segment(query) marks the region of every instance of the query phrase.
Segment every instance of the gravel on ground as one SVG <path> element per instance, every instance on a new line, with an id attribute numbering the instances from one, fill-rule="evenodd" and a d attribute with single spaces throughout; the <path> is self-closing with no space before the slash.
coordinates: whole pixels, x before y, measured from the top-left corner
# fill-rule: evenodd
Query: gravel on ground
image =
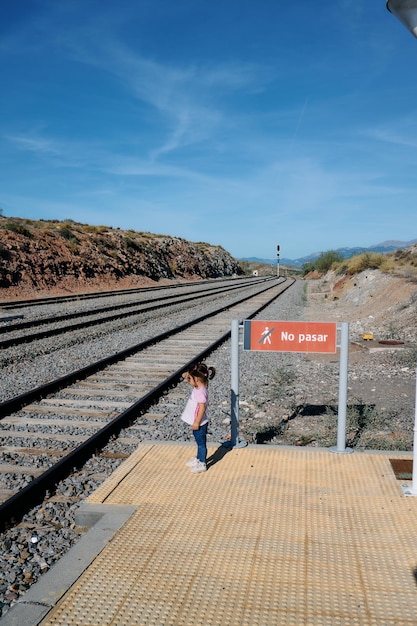
<path id="1" fill-rule="evenodd" d="M 297 280 L 293 287 L 260 314 L 259 319 L 289 321 L 348 321 L 350 325 L 350 345 L 348 379 L 347 444 L 359 449 L 407 450 L 412 449 L 415 402 L 417 340 L 416 321 L 416 286 L 403 282 L 401 290 L 395 278 L 369 273 L 356 277 L 356 284 L 344 285 L 342 291 L 333 288 L 336 282 L 333 278 L 316 281 Z M 156 423 L 143 415 L 132 428 L 121 434 L 126 438 L 123 442 L 111 441 L 103 452 L 90 460 L 87 465 L 60 484 L 55 493 L 28 514 L 19 525 L 0 535 L 0 617 L 78 540 L 81 531 L 74 524 L 74 511 L 123 461 L 122 456 L 137 447 L 137 440 L 192 441 L 191 430 L 178 419 L 190 391 L 185 381 L 163 398 L 153 409 L 166 417 Z M 242 441 L 263 445 L 333 446 L 336 441 L 340 361 L 338 355 L 268 352 L 251 352 L 241 350 L 239 354 L 239 436 Z M 211 425 L 209 435 L 210 443 L 225 441 L 230 435 L 231 376 L 229 341 L 207 359 L 207 364 L 216 367 L 216 374 L 209 387 Z M 75 340 L 71 345 L 55 346 L 31 361 L 28 355 L 3 361 L 2 366 L 10 377 L 17 379 L 17 389 L 42 379 L 41 371 L 44 366 L 49 377 L 51 370 L 66 372 L 69 362 L 77 365 L 85 360 L 83 345 Z M 97 338 L 97 345 L 105 345 L 106 351 L 122 347 L 126 341 L 127 328 Z M 395 346 L 383 347 L 377 340 L 390 339 L 402 342 Z M 373 333 L 375 339 L 367 342 L 361 337 L 365 333 Z M 6 397 L 11 393 L 6 384 L 2 391 Z M 125 444 L 130 436 L 133 445 Z"/>

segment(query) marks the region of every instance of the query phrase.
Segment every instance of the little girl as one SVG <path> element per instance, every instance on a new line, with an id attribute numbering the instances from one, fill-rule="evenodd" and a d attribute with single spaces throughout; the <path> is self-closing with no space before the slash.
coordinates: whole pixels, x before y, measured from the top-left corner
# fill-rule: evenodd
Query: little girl
<path id="1" fill-rule="evenodd" d="M 186 379 L 193 388 L 191 395 L 181 416 L 181 419 L 191 426 L 192 430 L 197 446 L 197 456 L 187 461 L 186 466 L 190 467 L 192 473 L 198 473 L 206 471 L 207 443 L 208 417 L 206 413 L 208 402 L 208 391 L 207 387 L 208 383 L 215 375 L 215 369 L 202 363 L 194 366 L 182 375 Z"/>

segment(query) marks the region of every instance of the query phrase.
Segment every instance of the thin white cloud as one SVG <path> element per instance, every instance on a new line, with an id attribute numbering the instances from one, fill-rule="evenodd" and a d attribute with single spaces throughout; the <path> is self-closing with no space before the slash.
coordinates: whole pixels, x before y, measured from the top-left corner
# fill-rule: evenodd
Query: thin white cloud
<path id="1" fill-rule="evenodd" d="M 406 130 L 397 130 L 393 127 L 389 128 L 377 128 L 366 131 L 368 135 L 379 142 L 401 146 L 406 146 L 414 149 L 417 148 L 417 143 L 415 123 L 413 123 L 414 128 L 410 127 Z"/>
<path id="2" fill-rule="evenodd" d="M 22 150 L 39 154 L 53 156 L 58 155 L 60 151 L 55 141 L 41 136 L 32 134 L 20 135 L 6 134 L 5 139 L 12 143 L 17 147 Z"/>
<path id="3" fill-rule="evenodd" d="M 226 124 L 226 114 L 224 106 L 229 96 L 237 92 L 242 95 L 258 93 L 264 90 L 267 84 L 276 79 L 275 72 L 270 68 L 253 63 L 221 62 L 208 64 L 194 62 L 179 65 L 174 62 L 163 62 L 146 56 L 137 51 L 130 49 L 119 41 L 114 33 L 104 36 L 100 32 L 100 37 L 86 36 L 87 25 L 78 33 L 71 33 L 71 38 L 60 42 L 65 46 L 68 55 L 79 62 L 96 68 L 108 74 L 140 102 L 149 106 L 151 112 L 158 116 L 155 120 L 165 132 L 165 139 L 152 149 L 149 156 L 153 160 L 183 147 L 210 139 Z"/>
<path id="4" fill-rule="evenodd" d="M 115 157 L 109 154 L 106 159 L 106 163 L 102 163 L 101 170 L 106 173 L 112 174 L 119 177 L 160 177 L 192 180 L 200 183 L 202 182 L 213 181 L 210 177 L 191 170 L 173 165 L 167 165 L 156 162 L 130 157 Z"/>

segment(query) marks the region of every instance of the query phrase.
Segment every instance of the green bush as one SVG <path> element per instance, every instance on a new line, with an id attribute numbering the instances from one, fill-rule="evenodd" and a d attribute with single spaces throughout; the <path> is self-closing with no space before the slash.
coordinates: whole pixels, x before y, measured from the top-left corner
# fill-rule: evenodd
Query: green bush
<path id="1" fill-rule="evenodd" d="M 369 269 L 378 269 L 388 271 L 390 268 L 390 261 L 388 257 L 380 253 L 370 252 L 364 252 L 346 259 L 339 252 L 332 250 L 322 253 L 319 257 L 303 265 L 303 276 L 313 271 L 323 274 L 332 269 L 338 274 L 346 274 L 353 275 Z"/>
<path id="2" fill-rule="evenodd" d="M 1 226 L 1 228 L 23 235 L 29 238 L 33 238 L 31 233 L 23 224 L 16 222 L 7 222 L 7 223 Z"/>
<path id="3" fill-rule="evenodd" d="M 340 253 L 334 250 L 329 250 L 329 251 L 321 253 L 318 258 L 311 261 L 303 265 L 303 275 L 305 275 L 312 271 L 316 271 L 323 274 L 330 270 L 332 266 L 342 262 L 344 258 Z"/>
<path id="4" fill-rule="evenodd" d="M 346 267 L 346 273 L 351 274 L 355 274 L 368 269 L 380 269 L 386 264 L 387 260 L 386 256 L 380 253 L 365 252 L 358 255 L 352 257 L 346 262 L 344 264 Z"/>
<path id="5" fill-rule="evenodd" d="M 65 226 L 61 228 L 60 227 L 59 234 L 68 241 L 73 244 L 77 244 L 78 243 L 78 239 L 77 238 L 73 232 L 68 226 Z"/>
<path id="6" fill-rule="evenodd" d="M 101 225 L 97 226 L 93 225 L 82 225 L 81 229 L 83 233 L 92 234 L 101 234 L 106 233 L 109 229 L 108 227 Z"/>
<path id="7" fill-rule="evenodd" d="M 124 239 L 125 245 L 128 251 L 132 252 L 133 253 L 142 251 L 142 247 L 140 243 L 136 241 L 132 238 L 128 236 L 127 235 Z"/>

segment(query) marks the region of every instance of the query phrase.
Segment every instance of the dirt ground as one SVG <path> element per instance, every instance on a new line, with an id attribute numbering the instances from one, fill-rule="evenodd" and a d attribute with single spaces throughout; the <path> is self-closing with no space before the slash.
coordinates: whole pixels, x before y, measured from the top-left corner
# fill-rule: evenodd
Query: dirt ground
<path id="1" fill-rule="evenodd" d="M 324 278 L 305 281 L 305 299 L 304 320 L 309 321 L 349 322 L 349 359 L 346 445 L 364 449 L 412 450 L 416 399 L 417 325 L 417 284 L 373 269 L 343 280 L 329 272 Z M 259 418 L 246 423 L 247 436 L 260 443 L 274 443 L 286 445 L 335 446 L 337 437 L 338 401 L 338 387 L 341 359 L 338 355 L 297 355 L 289 366 L 274 373 L 272 384 L 250 411 Z"/>
<path id="2" fill-rule="evenodd" d="M 378 270 L 370 270 L 351 277 L 340 278 L 329 272 L 324 278 L 306 281 L 307 287 L 306 319 L 316 320 L 324 318 L 329 321 L 346 321 L 350 323 L 350 329 L 356 339 L 360 338 L 363 333 L 372 333 L 376 339 L 391 339 L 416 340 L 417 304 L 417 284 L 403 278 L 384 273 Z"/>

